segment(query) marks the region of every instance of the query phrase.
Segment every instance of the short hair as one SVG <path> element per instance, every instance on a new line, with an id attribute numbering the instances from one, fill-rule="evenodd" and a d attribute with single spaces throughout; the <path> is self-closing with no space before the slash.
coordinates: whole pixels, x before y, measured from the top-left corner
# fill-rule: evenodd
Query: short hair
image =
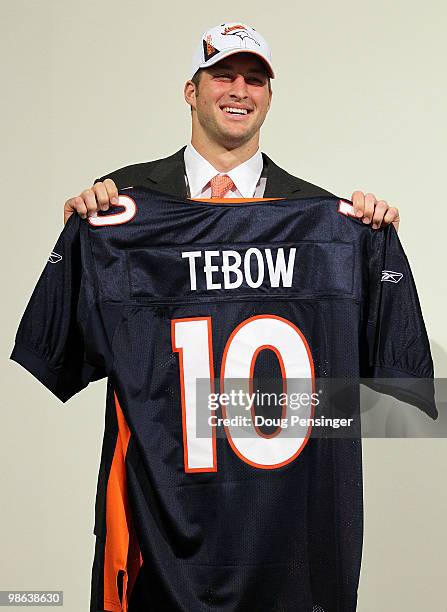
<path id="1" fill-rule="evenodd" d="M 194 74 L 191 79 L 191 80 L 194 84 L 197 90 L 198 90 L 200 81 L 203 70 L 199 68 Z"/>

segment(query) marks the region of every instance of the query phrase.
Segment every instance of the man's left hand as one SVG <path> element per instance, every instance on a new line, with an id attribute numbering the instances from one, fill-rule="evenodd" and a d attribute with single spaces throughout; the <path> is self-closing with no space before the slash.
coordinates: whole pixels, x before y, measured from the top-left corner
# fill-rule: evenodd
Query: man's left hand
<path id="1" fill-rule="evenodd" d="M 377 200 L 374 194 L 370 193 L 364 193 L 361 191 L 354 191 L 351 197 L 357 218 L 361 219 L 366 224 L 370 224 L 375 229 L 388 225 L 392 222 L 397 232 L 399 225 L 399 212 L 397 208 L 389 206 L 387 202 L 383 200 Z"/>

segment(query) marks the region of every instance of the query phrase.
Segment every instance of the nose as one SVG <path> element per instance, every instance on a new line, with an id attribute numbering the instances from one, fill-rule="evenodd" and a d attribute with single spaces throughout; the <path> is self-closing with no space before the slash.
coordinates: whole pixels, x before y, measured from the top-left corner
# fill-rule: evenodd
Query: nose
<path id="1" fill-rule="evenodd" d="M 234 96 L 240 98 L 240 99 L 248 97 L 248 92 L 246 83 L 245 78 L 241 73 L 235 76 L 232 82 L 229 94 Z"/>

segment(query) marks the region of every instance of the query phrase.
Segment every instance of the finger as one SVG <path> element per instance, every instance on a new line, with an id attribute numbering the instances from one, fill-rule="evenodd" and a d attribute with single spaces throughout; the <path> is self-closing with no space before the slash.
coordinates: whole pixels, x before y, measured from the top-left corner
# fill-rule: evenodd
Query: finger
<path id="1" fill-rule="evenodd" d="M 69 199 L 65 204 L 64 209 L 70 211 L 75 212 L 81 216 L 87 213 L 87 209 L 81 196 L 77 196 Z"/>
<path id="2" fill-rule="evenodd" d="M 64 211 L 70 212 L 71 213 L 75 211 L 76 209 L 76 202 L 77 198 L 76 197 L 72 197 L 67 200 L 64 205 Z"/>
<path id="3" fill-rule="evenodd" d="M 363 222 L 366 224 L 370 223 L 373 217 L 376 200 L 375 196 L 371 193 L 367 193 L 365 196 L 365 206 L 363 218 Z"/>
<path id="4" fill-rule="evenodd" d="M 377 201 L 374 210 L 372 220 L 372 228 L 376 229 L 380 228 L 383 222 L 384 217 L 389 207 L 386 201 L 381 200 Z"/>
<path id="5" fill-rule="evenodd" d="M 400 220 L 399 216 L 399 212 L 397 208 L 393 207 L 389 207 L 384 216 L 383 220 L 383 224 L 386 225 L 393 223 L 396 229 L 397 231 L 398 229 Z"/>
<path id="6" fill-rule="evenodd" d="M 363 217 L 364 213 L 364 208 L 365 204 L 364 199 L 364 193 L 360 191 L 356 191 L 352 193 L 351 199 L 353 203 L 355 216 L 359 218 Z"/>
<path id="7" fill-rule="evenodd" d="M 74 198 L 74 209 L 81 218 L 85 219 L 87 216 L 87 212 L 88 214 L 87 208 L 82 197 L 78 196 L 79 197 Z"/>
<path id="8" fill-rule="evenodd" d="M 81 196 L 77 196 L 79 197 L 74 197 L 67 200 L 64 206 L 64 216 L 67 220 L 73 212 L 75 212 L 84 219 L 87 214 L 87 209 Z"/>
<path id="9" fill-rule="evenodd" d="M 76 213 L 80 216 L 84 218 L 87 211 L 82 198 L 78 196 L 79 197 L 74 197 L 67 200 L 64 205 L 64 225 L 68 220 L 72 214 Z"/>
<path id="10" fill-rule="evenodd" d="M 94 191 L 91 189 L 86 189 L 80 194 L 87 209 L 87 215 L 90 216 L 97 212 L 97 203 Z"/>
<path id="11" fill-rule="evenodd" d="M 104 182 L 104 185 L 106 189 L 108 194 L 109 200 L 112 204 L 118 204 L 118 190 L 116 185 L 112 179 L 111 179 L 106 178 Z"/>
<path id="12" fill-rule="evenodd" d="M 93 185 L 92 189 L 94 192 L 98 206 L 100 210 L 107 210 L 109 206 L 109 197 L 105 186 L 102 182 L 98 182 Z"/>

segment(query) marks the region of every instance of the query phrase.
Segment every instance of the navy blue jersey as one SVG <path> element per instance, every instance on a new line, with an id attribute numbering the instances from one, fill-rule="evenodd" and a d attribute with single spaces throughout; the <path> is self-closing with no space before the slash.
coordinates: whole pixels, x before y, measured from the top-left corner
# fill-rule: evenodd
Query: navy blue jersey
<path id="1" fill-rule="evenodd" d="M 290 435 L 280 426 L 269 433 L 249 423 L 250 436 L 239 437 L 231 421 L 235 410 L 220 398 L 213 410 L 220 423 L 208 419 L 211 410 L 198 390 L 198 380 L 209 394 L 228 390 L 231 380 L 253 381 L 253 377 L 300 378 L 311 393 L 317 378 L 369 378 L 373 385 L 436 416 L 432 385 L 412 388 L 411 379 L 433 380 L 430 348 L 410 267 L 393 226 L 375 231 L 352 216 L 352 204 L 334 197 L 216 202 L 184 200 L 141 188 L 123 189 L 117 206 L 86 221 L 73 214 L 63 229 L 22 317 L 11 357 L 27 369 L 64 402 L 96 379 L 107 378 L 106 418 L 95 510 L 96 545 L 91 588 L 91 611 L 165 612 L 351 612 L 355 610 L 362 548 L 362 481 L 360 436 L 337 439 L 312 436 L 312 431 Z"/>

